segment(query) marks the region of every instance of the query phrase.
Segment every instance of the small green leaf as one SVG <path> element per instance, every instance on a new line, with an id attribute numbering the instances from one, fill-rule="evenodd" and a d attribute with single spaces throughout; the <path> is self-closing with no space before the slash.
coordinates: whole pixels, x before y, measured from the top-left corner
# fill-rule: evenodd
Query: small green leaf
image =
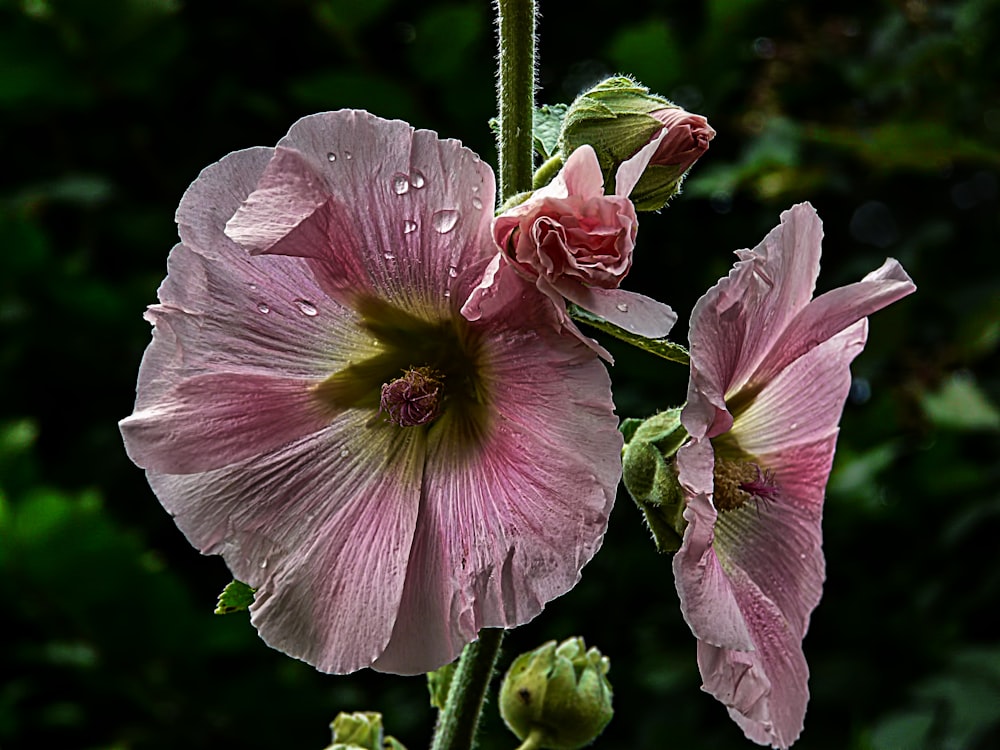
<path id="1" fill-rule="evenodd" d="M 534 149 L 539 155 L 543 161 L 548 159 L 555 155 L 558 150 L 558 142 L 564 118 L 569 106 L 565 104 L 556 104 L 554 105 L 543 105 L 535 109 L 533 116 L 533 143 Z"/>
<path id="2" fill-rule="evenodd" d="M 233 613 L 239 611 L 247 610 L 253 602 L 256 589 L 252 588 L 246 584 L 233 579 L 224 589 L 219 596 L 217 606 L 214 613 L 220 615 Z"/>
<path id="3" fill-rule="evenodd" d="M 665 338 L 646 338 L 629 332 L 574 304 L 568 304 L 567 309 L 570 317 L 607 333 L 622 341 L 667 360 L 685 365 L 689 364 L 689 354 L 684 347 Z"/>

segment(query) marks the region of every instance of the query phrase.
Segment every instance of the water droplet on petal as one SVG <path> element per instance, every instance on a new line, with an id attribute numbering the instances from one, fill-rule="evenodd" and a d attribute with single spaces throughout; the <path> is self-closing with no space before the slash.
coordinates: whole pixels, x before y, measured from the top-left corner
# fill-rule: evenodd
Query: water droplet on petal
<path id="1" fill-rule="evenodd" d="M 480 186 L 476 185 L 475 184 L 472 188 L 472 192 L 474 193 L 478 193 L 480 189 Z"/>
<path id="2" fill-rule="evenodd" d="M 459 211 L 452 209 L 444 209 L 435 212 L 431 217 L 432 225 L 437 232 L 444 234 L 449 232 L 454 229 L 459 219 L 460 215 Z"/>
<path id="3" fill-rule="evenodd" d="M 617 310 L 624 313 L 628 312 L 629 309 L 627 304 L 625 303 L 618 303 L 616 306 Z"/>
<path id="4" fill-rule="evenodd" d="M 413 232 L 417 229 L 418 225 L 416 221 L 410 220 L 405 220 L 403 224 L 403 230 L 404 234 L 409 234 Z"/>
<path id="5" fill-rule="evenodd" d="M 450 298 L 451 293 L 450 290 L 445 290 L 443 294 L 444 297 L 446 298 Z"/>
<path id="6" fill-rule="evenodd" d="M 455 278 L 457 276 L 458 272 L 456 267 L 454 266 L 449 266 L 448 269 L 448 273 L 451 278 Z"/>
<path id="7" fill-rule="evenodd" d="M 268 566 L 268 561 L 266 557 L 260 564 L 260 569 L 264 569 Z"/>
<path id="8" fill-rule="evenodd" d="M 262 302 L 257 304 L 257 309 L 261 314 L 267 314 L 271 311 L 268 305 Z"/>
<path id="9" fill-rule="evenodd" d="M 392 191 L 398 195 L 402 195 L 408 192 L 410 185 L 409 179 L 405 174 L 397 173 L 392 178 Z"/>
<path id="10" fill-rule="evenodd" d="M 300 299 L 295 301 L 295 303 L 300 311 L 306 316 L 313 317 L 319 313 L 317 309 L 311 302 Z"/>
<path id="11" fill-rule="evenodd" d="M 330 163 L 335 162 L 337 159 L 337 154 L 331 151 L 327 154 L 327 158 Z"/>
<path id="12" fill-rule="evenodd" d="M 410 180 L 411 185 L 416 189 L 420 189 L 425 186 L 426 180 L 422 172 L 416 169 L 411 171 Z"/>
<path id="13" fill-rule="evenodd" d="M 394 254 L 387 252 L 383 254 L 384 259 L 387 260 L 394 260 L 395 258 Z"/>
<path id="14" fill-rule="evenodd" d="M 345 159 L 350 160 L 354 157 L 350 151 L 345 151 L 344 153 Z"/>
<path id="15" fill-rule="evenodd" d="M 342 448 L 339 452 L 340 457 L 344 458 L 349 457 L 350 453 L 349 449 L 345 447 L 346 448 Z"/>
<path id="16" fill-rule="evenodd" d="M 474 196 L 471 201 L 473 206 L 476 210 L 481 210 L 483 207 L 483 203 L 479 198 Z"/>

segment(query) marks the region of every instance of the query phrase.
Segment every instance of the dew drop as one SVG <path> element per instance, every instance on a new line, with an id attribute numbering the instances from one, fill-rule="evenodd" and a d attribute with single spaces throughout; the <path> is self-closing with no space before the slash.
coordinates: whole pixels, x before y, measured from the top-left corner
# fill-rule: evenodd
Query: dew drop
<path id="1" fill-rule="evenodd" d="M 455 228 L 460 216 L 459 211 L 452 209 L 445 209 L 434 212 L 431 219 L 432 225 L 436 231 L 442 234 L 448 233 Z"/>
<path id="2" fill-rule="evenodd" d="M 261 314 L 267 314 L 271 311 L 268 305 L 262 302 L 257 304 L 257 309 Z"/>
<path id="3" fill-rule="evenodd" d="M 344 156 L 346 160 L 351 160 L 353 157 L 352 153 L 349 151 L 344 151 Z"/>
<path id="4" fill-rule="evenodd" d="M 451 278 L 455 278 L 457 276 L 458 272 L 456 267 L 454 266 L 449 266 L 448 269 L 448 273 Z"/>
<path id="5" fill-rule="evenodd" d="M 268 560 L 265 558 L 260 564 L 260 569 L 264 569 L 266 568 L 268 564 Z"/>
<path id="6" fill-rule="evenodd" d="M 425 186 L 426 180 L 422 172 L 416 169 L 411 171 L 410 180 L 411 185 L 416 189 L 420 189 Z"/>
<path id="7" fill-rule="evenodd" d="M 328 161 L 332 163 L 336 161 L 338 157 L 337 158 L 337 154 L 331 151 L 332 152 L 328 152 L 327 157 Z"/>
<path id="8" fill-rule="evenodd" d="M 318 315 L 318 310 L 311 302 L 301 299 L 295 301 L 295 303 L 302 314 L 311 317 Z"/>
<path id="9" fill-rule="evenodd" d="M 404 234 L 409 234 L 413 232 L 417 229 L 418 225 L 416 221 L 410 220 L 405 220 L 403 224 L 403 230 Z"/>
<path id="10" fill-rule="evenodd" d="M 472 188 L 472 192 L 474 193 L 478 193 L 480 189 L 480 186 L 478 185 L 474 185 Z"/>
<path id="11" fill-rule="evenodd" d="M 407 193 L 410 187 L 410 182 L 408 177 L 401 173 L 397 173 L 392 178 L 392 189 L 395 194 L 400 195 Z"/>
<path id="12" fill-rule="evenodd" d="M 478 197 L 474 196 L 471 202 L 473 206 L 476 210 L 481 210 L 483 207 L 483 203 Z"/>
<path id="13" fill-rule="evenodd" d="M 393 260 L 395 259 L 395 255 L 391 253 L 387 252 L 382 254 L 385 260 Z"/>
<path id="14" fill-rule="evenodd" d="M 625 303 L 618 303 L 616 306 L 617 310 L 623 313 L 627 313 L 629 309 L 627 304 Z"/>
<path id="15" fill-rule="evenodd" d="M 447 288 L 442 295 L 446 298 L 450 298 L 451 293 L 449 289 L 448 291 Z"/>
<path id="16" fill-rule="evenodd" d="M 342 448 L 339 452 L 340 457 L 344 458 L 349 457 L 350 453 L 349 449 L 345 447 L 346 448 Z"/>

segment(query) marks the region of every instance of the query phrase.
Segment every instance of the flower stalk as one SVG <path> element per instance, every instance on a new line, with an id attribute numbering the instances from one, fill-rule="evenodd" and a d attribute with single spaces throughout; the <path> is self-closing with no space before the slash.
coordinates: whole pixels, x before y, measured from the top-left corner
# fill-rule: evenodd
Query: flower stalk
<path id="1" fill-rule="evenodd" d="M 501 204 L 515 194 L 532 189 L 533 170 L 532 123 L 534 104 L 535 70 L 535 23 L 536 9 L 534 0 L 497 0 L 498 24 L 498 103 L 500 130 L 498 141 L 499 171 L 499 196 Z"/>
<path id="2" fill-rule="evenodd" d="M 465 647 L 454 676 L 444 710 L 440 713 L 431 750 L 468 750 L 472 748 L 487 689 L 499 652 L 505 630 L 497 628 L 486 628 L 480 631 L 479 639 Z"/>

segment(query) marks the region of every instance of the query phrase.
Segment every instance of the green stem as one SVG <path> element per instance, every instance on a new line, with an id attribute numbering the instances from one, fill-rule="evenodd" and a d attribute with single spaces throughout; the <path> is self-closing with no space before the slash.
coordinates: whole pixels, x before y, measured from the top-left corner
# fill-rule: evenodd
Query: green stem
<path id="1" fill-rule="evenodd" d="M 563 165 L 561 155 L 557 154 L 551 157 L 538 168 L 533 177 L 533 188 L 536 189 L 543 187 L 553 180 Z"/>
<path id="2" fill-rule="evenodd" d="M 486 628 L 480 631 L 478 640 L 467 645 L 464 649 L 452 681 L 445 707 L 440 713 L 431 750 L 470 750 L 473 746 L 475 735 L 488 685 L 493 673 L 504 633 L 503 629 Z"/>
<path id="3" fill-rule="evenodd" d="M 541 743 L 542 735 L 539 730 L 533 730 L 523 742 L 516 750 L 538 750 L 542 747 Z"/>
<path id="4" fill-rule="evenodd" d="M 532 125 L 534 108 L 535 64 L 535 0 L 497 0 L 499 61 L 498 100 L 500 132 L 498 140 L 500 188 L 500 204 L 517 193 L 532 190 L 533 162 Z"/>

